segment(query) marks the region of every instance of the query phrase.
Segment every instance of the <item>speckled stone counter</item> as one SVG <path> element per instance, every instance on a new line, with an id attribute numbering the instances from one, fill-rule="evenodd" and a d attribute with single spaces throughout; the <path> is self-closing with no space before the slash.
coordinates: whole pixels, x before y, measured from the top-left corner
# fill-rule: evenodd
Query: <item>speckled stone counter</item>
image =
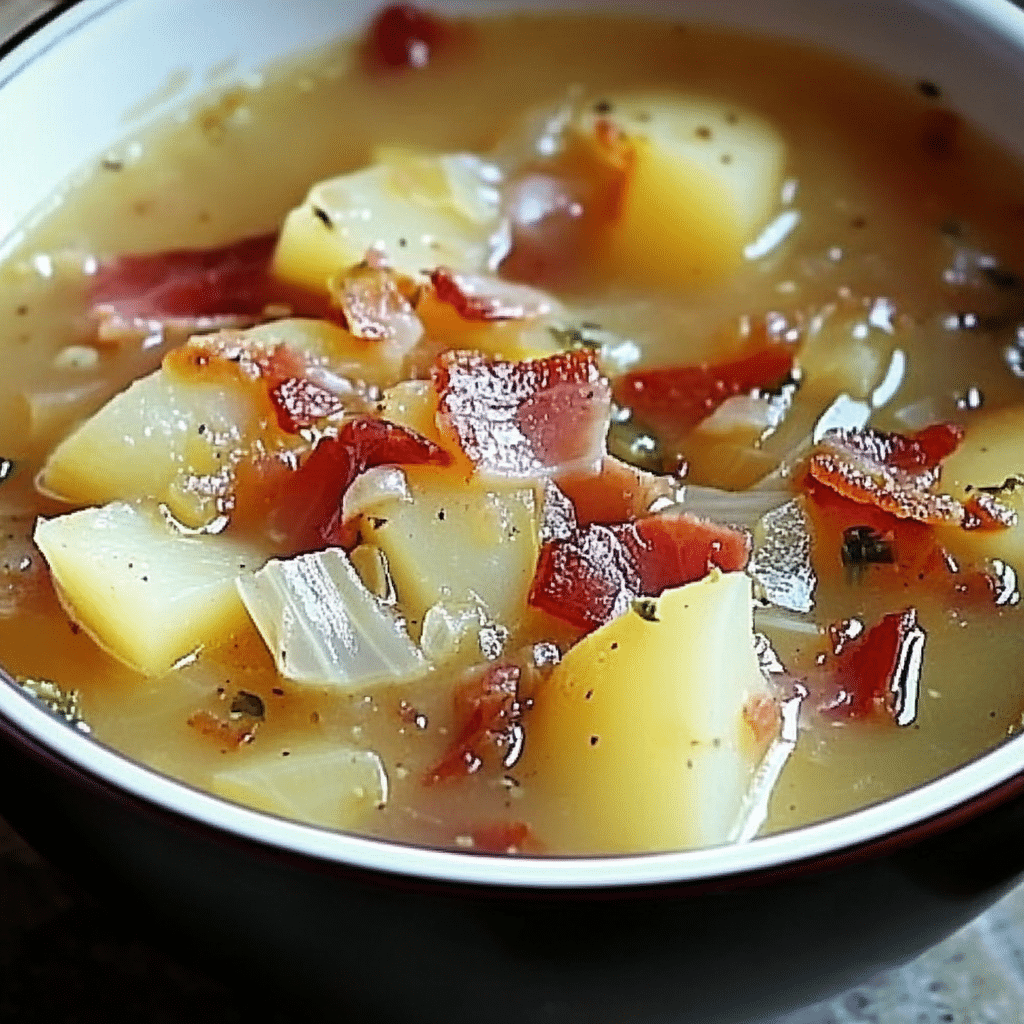
<path id="1" fill-rule="evenodd" d="M 299 1018 L 269 1004 L 256 978 L 222 977 L 216 964 L 187 967 L 139 937 L 131 923 L 119 920 L 38 858 L 0 820 L 0 1024 L 239 1024 L 253 1021 L 298 1024 Z M 895 970 L 833 1000 L 785 1016 L 761 1020 L 750 1024 L 1017 1024 L 1024 1019 L 1024 890 L 1022 886 L 973 924 L 904 969 Z M 634 1024 L 618 1020 L 599 1024 Z"/>

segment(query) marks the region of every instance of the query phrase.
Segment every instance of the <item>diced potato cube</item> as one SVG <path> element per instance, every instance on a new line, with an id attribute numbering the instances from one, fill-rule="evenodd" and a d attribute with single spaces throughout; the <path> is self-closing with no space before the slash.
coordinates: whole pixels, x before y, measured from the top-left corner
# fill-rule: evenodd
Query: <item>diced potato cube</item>
<path id="1" fill-rule="evenodd" d="M 938 527 L 941 543 L 960 559 L 999 559 L 1008 564 L 1024 579 L 1024 406 L 1014 406 L 994 411 L 978 413 L 968 422 L 963 440 L 957 450 L 943 461 L 939 489 L 965 502 L 978 493 L 977 488 L 999 487 L 1009 481 L 1010 486 L 996 494 L 997 501 L 1017 513 L 1017 525 L 1004 529 L 983 529 L 966 531 L 958 527 L 945 525 Z"/>
<path id="2" fill-rule="evenodd" d="M 785 157 L 785 144 L 775 128 L 757 115 L 721 101 L 654 94 L 610 97 L 608 112 L 587 111 L 578 122 L 577 131 L 601 150 L 608 135 L 597 127 L 603 121 L 622 136 L 613 146 L 625 170 L 625 187 L 608 242 L 607 261 L 609 272 L 638 284 L 672 289 L 710 286 L 741 266 L 745 249 L 765 226 L 777 201 Z"/>
<path id="3" fill-rule="evenodd" d="M 157 675 L 170 669 L 180 658 L 246 624 L 247 616 L 234 586 L 237 575 L 258 568 L 266 558 L 256 547 L 224 536 L 186 536 L 169 527 L 150 511 L 120 502 L 38 522 L 33 538 L 49 564 L 56 587 L 71 616 L 109 653 L 145 675 Z"/>
<path id="4" fill-rule="evenodd" d="M 246 435 L 257 428 L 245 394 L 228 389 L 218 382 L 181 382 L 160 370 L 141 379 L 116 396 L 63 441 L 53 452 L 40 473 L 39 486 L 46 492 L 73 504 L 103 504 L 114 500 L 167 499 L 172 482 L 183 473 L 216 478 Z"/>
<path id="5" fill-rule="evenodd" d="M 595 631 L 574 646 L 535 693 L 533 709 L 527 714 L 524 756 L 513 770 L 533 808 L 540 841 L 586 853 L 644 852 L 705 846 L 729 842 L 741 820 L 745 796 L 766 748 L 743 712 L 749 702 L 764 698 L 767 688 L 754 650 L 750 580 L 742 573 L 715 573 L 702 580 L 667 592 L 653 602 L 653 617 L 631 611 Z"/>
<path id="6" fill-rule="evenodd" d="M 390 264 L 399 272 L 413 276 L 441 265 L 464 271 L 481 271 L 488 268 L 499 231 L 500 217 L 496 170 L 477 157 L 466 154 L 427 156 L 407 154 L 403 159 L 393 159 L 314 185 L 303 204 L 287 215 L 274 258 L 274 272 L 280 279 L 313 292 L 330 293 L 326 283 L 362 261 L 370 247 L 382 250 Z"/>
<path id="7" fill-rule="evenodd" d="M 526 598 L 534 575 L 539 549 L 538 505 L 533 488 L 496 489 L 451 473 L 429 468 L 407 467 L 407 474 L 412 501 L 383 504 L 363 522 L 363 539 L 385 551 L 400 603 L 414 630 L 421 626 L 426 609 L 435 604 L 482 604 L 488 617 L 505 627 L 514 629 L 526 611 Z"/>
<path id="8" fill-rule="evenodd" d="M 285 753 L 279 749 L 245 749 L 232 759 L 232 766 L 213 774 L 210 787 L 217 796 L 273 814 L 334 829 L 357 828 L 374 809 L 383 807 L 387 800 L 388 782 L 382 762 L 375 753 L 333 742 L 317 741 L 296 746 Z"/>
<path id="9" fill-rule="evenodd" d="M 104 504 L 111 501 L 150 499 L 167 503 L 179 520 L 191 527 L 203 526 L 217 516 L 221 500 L 233 492 L 233 469 L 239 462 L 295 440 L 280 432 L 264 385 L 240 372 L 233 377 L 214 361 L 202 368 L 181 358 L 181 350 L 170 353 L 161 369 L 139 380 L 114 397 L 59 444 L 45 464 L 37 482 L 44 491 L 72 504 Z M 373 383 L 390 383 L 395 371 L 377 364 L 371 347 L 334 324 L 312 320 L 290 319 L 258 326 L 244 332 L 230 331 L 195 343 L 215 349 L 218 338 L 256 354 L 269 353 L 282 345 L 316 365 L 323 365 L 333 373 L 360 377 Z"/>

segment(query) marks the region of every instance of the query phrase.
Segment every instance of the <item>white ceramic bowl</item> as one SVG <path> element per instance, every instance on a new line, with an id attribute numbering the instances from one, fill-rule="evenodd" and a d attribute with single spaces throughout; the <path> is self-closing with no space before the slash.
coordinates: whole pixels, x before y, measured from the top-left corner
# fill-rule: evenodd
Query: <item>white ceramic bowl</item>
<path id="1" fill-rule="evenodd" d="M 298 825 L 222 802 L 131 762 L 55 720 L 15 687 L 0 683 L 1 755 L 26 783 L 10 791 L 0 785 L 0 810 L 49 854 L 71 860 L 187 929 L 190 911 L 219 896 L 209 874 L 249 877 L 262 903 L 239 914 L 238 928 L 208 932 L 217 943 L 262 948 L 337 997 L 418 1019 L 466 1020 L 510 970 L 518 978 L 491 1019 L 525 1020 L 672 1019 L 686 1008 L 703 1022 L 734 1017 L 772 992 L 784 1000 L 819 994 L 887 962 L 907 957 L 973 915 L 1024 867 L 1024 855 L 1001 861 L 979 843 L 1019 845 L 1024 736 L 947 776 L 895 799 L 834 821 L 724 849 L 631 857 L 558 860 L 469 855 L 408 847 Z M 376 4 L 318 0 L 80 0 L 6 50 L 0 70 L 0 256 L 70 174 L 135 128 L 130 111 L 157 118 L 205 87 L 209 70 L 231 61 L 237 70 L 254 69 L 362 27 Z M 651 15 L 740 26 L 826 45 L 908 79 L 938 80 L 949 104 L 1024 157 L 1024 15 L 1006 0 L 692 0 L 645 6 Z M 454 0 L 433 6 L 457 12 L 563 8 L 629 9 L 619 2 L 557 3 Z M 343 948 L 349 965 L 327 979 L 312 966 L 338 963 Z M 388 957 L 404 957 L 404 983 L 396 984 Z"/>

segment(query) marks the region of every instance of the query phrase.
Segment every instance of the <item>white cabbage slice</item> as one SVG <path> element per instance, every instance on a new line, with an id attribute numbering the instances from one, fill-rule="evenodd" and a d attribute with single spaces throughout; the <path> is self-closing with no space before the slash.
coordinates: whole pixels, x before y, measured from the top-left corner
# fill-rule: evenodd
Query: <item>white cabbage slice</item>
<path id="1" fill-rule="evenodd" d="M 281 675 L 299 682 L 334 686 L 346 691 L 423 675 L 430 667 L 417 646 L 410 640 L 403 620 L 389 606 L 366 588 L 345 552 L 334 548 L 282 560 L 272 560 L 258 572 L 240 576 L 237 581 L 238 593 L 273 656 Z"/>

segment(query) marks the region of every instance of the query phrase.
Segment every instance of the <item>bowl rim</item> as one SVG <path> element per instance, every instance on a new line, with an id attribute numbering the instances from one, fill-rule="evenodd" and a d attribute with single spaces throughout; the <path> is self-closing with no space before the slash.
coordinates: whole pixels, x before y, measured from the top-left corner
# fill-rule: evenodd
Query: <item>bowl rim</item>
<path id="1" fill-rule="evenodd" d="M 310 826 L 235 804 L 165 775 L 113 750 L 50 712 L 0 669 L 0 739 L 52 760 L 80 781 L 122 793 L 151 807 L 269 849 L 322 862 L 429 881 L 501 888 L 593 890 L 720 882 L 793 870 L 819 869 L 843 859 L 867 857 L 899 848 L 973 817 L 1024 790 L 1024 735 L 1017 736 L 951 771 L 899 795 L 842 816 L 729 846 L 658 853 L 568 857 L 510 856 L 422 847 Z M 78 29 L 126 1 L 110 0 L 96 7 L 76 0 L 63 0 L 0 45 L 0 88 Z M 925 7 L 951 7 L 1024 53 L 1024 12 L 1008 0 L 910 0 Z"/>

